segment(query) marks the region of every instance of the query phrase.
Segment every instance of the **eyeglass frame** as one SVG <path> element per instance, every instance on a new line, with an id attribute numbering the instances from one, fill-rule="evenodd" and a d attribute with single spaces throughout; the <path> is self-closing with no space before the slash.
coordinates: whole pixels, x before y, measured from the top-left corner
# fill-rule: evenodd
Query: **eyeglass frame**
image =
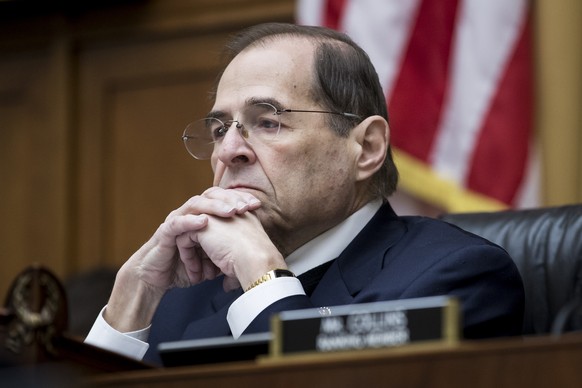
<path id="1" fill-rule="evenodd" d="M 283 113 L 311 113 L 332 114 L 342 116 L 351 119 L 356 119 L 361 122 L 362 117 L 356 114 L 346 112 L 342 112 L 319 110 L 282 109 L 280 109 L 268 102 L 259 102 L 251 105 L 268 105 L 274 109 L 274 114 L 279 116 Z M 202 121 L 211 119 L 216 120 L 221 123 L 226 130 L 225 134 L 229 130 L 232 124 L 236 123 L 236 127 L 241 135 L 243 134 L 239 131 L 246 126 L 238 120 L 231 119 L 224 121 L 216 117 L 209 116 L 196 121 Z M 186 142 L 192 137 L 184 134 L 192 122 L 186 126 L 182 137 L 185 147 L 188 153 L 197 160 L 206 160 L 211 158 L 203 158 L 195 156 L 188 147 Z M 277 133 L 280 131 L 281 122 L 279 120 L 279 126 Z M 246 138 L 249 136 L 242 136 Z M 216 143 L 217 141 L 212 142 Z"/>

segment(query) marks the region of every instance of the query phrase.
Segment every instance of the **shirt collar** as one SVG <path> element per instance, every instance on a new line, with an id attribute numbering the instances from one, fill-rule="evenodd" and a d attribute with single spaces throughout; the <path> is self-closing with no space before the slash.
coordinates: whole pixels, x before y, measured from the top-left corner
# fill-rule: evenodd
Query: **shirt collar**
<path id="1" fill-rule="evenodd" d="M 354 213 L 337 225 L 316 237 L 294 251 L 286 258 L 286 262 L 289 268 L 295 275 L 299 275 L 309 270 L 336 258 L 337 258 L 371 219 L 382 205 L 382 200 L 375 200 L 370 202 Z"/>

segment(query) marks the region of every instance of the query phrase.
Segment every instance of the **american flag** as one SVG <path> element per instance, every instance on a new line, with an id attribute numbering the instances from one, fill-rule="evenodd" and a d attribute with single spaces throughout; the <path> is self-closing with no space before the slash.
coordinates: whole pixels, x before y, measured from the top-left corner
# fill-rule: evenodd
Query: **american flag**
<path id="1" fill-rule="evenodd" d="M 299 0 L 297 4 L 297 20 L 299 24 L 322 25 L 345 32 L 366 50 L 375 66 L 384 89 L 389 110 L 391 131 L 391 142 L 401 177 L 400 186 L 404 192 L 443 211 L 472 211 L 534 206 L 538 204 L 539 166 L 533 133 L 533 68 L 530 2 L 526 0 Z"/>

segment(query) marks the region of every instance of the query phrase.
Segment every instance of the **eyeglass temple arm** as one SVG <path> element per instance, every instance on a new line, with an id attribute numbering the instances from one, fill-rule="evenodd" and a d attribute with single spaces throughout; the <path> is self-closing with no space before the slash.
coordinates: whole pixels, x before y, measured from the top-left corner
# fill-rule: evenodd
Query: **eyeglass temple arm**
<path id="1" fill-rule="evenodd" d="M 291 113 L 321 113 L 330 114 L 341 115 L 346 117 L 353 118 L 360 120 L 361 118 L 360 116 L 352 113 L 342 112 L 327 111 L 317 110 L 306 110 L 286 109 L 282 109 L 277 111 L 277 113 L 284 113 L 282 112 Z"/>

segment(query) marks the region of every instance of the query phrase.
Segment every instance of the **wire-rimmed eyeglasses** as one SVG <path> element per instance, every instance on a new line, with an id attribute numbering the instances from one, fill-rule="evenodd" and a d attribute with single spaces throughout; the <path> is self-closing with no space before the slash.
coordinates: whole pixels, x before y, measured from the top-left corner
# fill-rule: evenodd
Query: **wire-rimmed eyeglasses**
<path id="1" fill-rule="evenodd" d="M 209 117 L 190 123 L 183 132 L 182 139 L 189 154 L 200 160 L 210 159 L 216 143 L 220 143 L 230 128 L 234 123 L 241 136 L 251 144 L 257 142 L 268 143 L 276 140 L 281 130 L 281 114 L 286 113 L 319 113 L 339 115 L 355 120 L 362 120 L 359 116 L 351 113 L 316 110 L 279 109 L 268 103 L 256 103 L 243 108 L 239 120 L 221 120 L 215 117 Z"/>

